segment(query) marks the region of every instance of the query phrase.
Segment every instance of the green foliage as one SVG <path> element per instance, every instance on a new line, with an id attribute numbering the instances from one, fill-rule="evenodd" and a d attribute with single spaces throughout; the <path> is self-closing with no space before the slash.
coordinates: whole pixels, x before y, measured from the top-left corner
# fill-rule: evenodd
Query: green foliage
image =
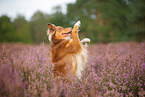
<path id="1" fill-rule="evenodd" d="M 14 35 L 15 32 L 14 27 L 12 23 L 13 22 L 11 22 L 9 17 L 5 15 L 4 15 L 0 17 L 0 41 L 4 42 L 9 41 L 7 42 L 14 41 L 15 41 L 15 33 Z"/>
<path id="2" fill-rule="evenodd" d="M 66 15 L 62 13 L 62 11 L 61 6 L 57 6 L 53 8 L 53 12 L 50 16 L 50 18 L 49 22 L 55 24 L 57 26 L 61 26 L 62 25 L 64 27 L 68 27 L 67 19 Z"/>
<path id="3" fill-rule="evenodd" d="M 141 40 L 145 39 L 145 14 L 144 9 L 145 11 L 145 7 L 144 4 L 145 6 L 145 1 L 143 0 L 131 0 L 129 3 L 129 14 L 127 15 L 128 23 L 129 24 L 128 27 L 128 31 L 131 31 L 128 33 L 132 35 L 132 40 L 143 41 Z"/>
<path id="4" fill-rule="evenodd" d="M 140 41 L 145 39 L 145 15 L 143 11 L 145 8 L 144 6 L 145 2 L 141 0 L 97 0 L 77 0 L 76 3 L 72 4 L 68 4 L 68 10 L 67 14 L 69 17 L 70 24 L 78 20 L 81 20 L 83 25 L 82 26 L 81 31 L 91 38 L 92 42 L 106 42 L 125 41 L 132 40 L 136 41 Z"/>
<path id="5" fill-rule="evenodd" d="M 47 42 L 47 37 L 46 33 L 47 29 L 47 23 L 53 23 L 53 24 L 65 27 L 72 27 L 76 21 L 80 20 L 82 22 L 81 29 L 79 33 L 81 39 L 85 37 L 89 37 L 90 38 L 92 43 L 101 42 L 105 43 L 108 42 L 132 41 L 143 41 L 145 38 L 145 12 L 144 14 L 145 6 L 145 1 L 141 0 L 76 0 L 76 2 L 72 4 L 67 4 L 67 12 L 65 15 L 62 11 L 61 6 L 57 6 L 52 9 L 53 13 L 51 14 L 44 13 L 40 11 L 35 12 L 31 18 L 30 21 L 27 21 L 24 16 L 20 15 L 17 16 L 14 20 L 15 21 L 11 21 L 10 17 L 4 15 L 0 17 L 0 42 L 13 42 L 34 43 L 38 43 Z"/>
<path id="6" fill-rule="evenodd" d="M 16 32 L 17 37 L 17 41 L 20 41 L 24 43 L 32 43 L 31 35 L 30 26 L 28 22 L 26 21 L 24 16 L 20 15 L 18 15 L 15 19 L 13 23 L 14 23 L 14 25 Z"/>
<path id="7" fill-rule="evenodd" d="M 47 24 L 49 21 L 49 15 L 45 14 L 40 11 L 36 11 L 38 12 L 35 12 L 30 21 L 31 35 L 31 37 L 34 43 L 42 43 L 43 41 L 47 41 L 47 38 L 46 33 L 48 26 L 47 28 Z"/>

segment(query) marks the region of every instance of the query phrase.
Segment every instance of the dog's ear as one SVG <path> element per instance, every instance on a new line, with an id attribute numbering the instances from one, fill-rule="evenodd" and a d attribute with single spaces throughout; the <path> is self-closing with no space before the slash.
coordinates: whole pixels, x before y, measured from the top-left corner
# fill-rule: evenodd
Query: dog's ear
<path id="1" fill-rule="evenodd" d="M 48 23 L 48 28 L 53 31 L 57 30 L 56 29 L 56 26 L 54 24 Z"/>
<path id="2" fill-rule="evenodd" d="M 48 38 L 50 42 L 52 40 L 52 36 L 55 32 L 56 30 L 56 26 L 54 24 L 48 23 L 48 28 L 47 35 L 49 35 Z"/>

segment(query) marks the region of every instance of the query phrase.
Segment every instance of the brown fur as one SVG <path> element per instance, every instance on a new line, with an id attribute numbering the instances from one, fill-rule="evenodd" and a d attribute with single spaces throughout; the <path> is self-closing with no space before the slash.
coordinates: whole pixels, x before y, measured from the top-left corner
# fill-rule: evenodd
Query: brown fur
<path id="1" fill-rule="evenodd" d="M 78 34 L 78 29 L 79 27 L 75 25 L 73 29 L 71 28 L 64 28 L 59 26 L 55 26 L 55 25 L 49 23 L 48 25 L 49 31 L 48 29 L 49 39 L 51 42 L 52 49 L 51 50 L 51 62 L 55 65 L 53 70 L 54 76 L 54 77 L 61 76 L 65 77 L 66 76 L 70 73 L 69 72 L 75 75 L 78 75 L 77 72 L 79 69 L 77 65 L 81 65 L 80 64 L 83 66 L 83 70 L 85 66 L 84 66 L 87 61 L 87 53 L 86 46 L 81 43 Z M 68 35 L 62 35 L 69 32 L 72 32 L 72 39 L 67 39 Z M 81 72 L 80 70 L 79 72 Z"/>

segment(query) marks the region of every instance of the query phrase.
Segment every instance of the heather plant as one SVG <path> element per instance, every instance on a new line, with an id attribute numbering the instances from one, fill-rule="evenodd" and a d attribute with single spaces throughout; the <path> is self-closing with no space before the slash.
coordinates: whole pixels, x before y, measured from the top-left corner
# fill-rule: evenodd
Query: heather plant
<path id="1" fill-rule="evenodd" d="M 100 44 L 90 45 L 88 49 L 89 51 L 89 57 L 86 69 L 82 73 L 82 78 L 80 79 L 74 76 L 69 76 L 72 82 L 65 82 L 61 77 L 59 81 L 53 78 L 52 70 L 53 66 L 50 61 L 50 46 L 42 44 L 38 45 L 11 44 L 1 44 L 0 53 L 0 96 L 5 97 L 57 97 L 61 96 L 72 97 L 82 97 L 80 96 L 98 97 L 102 96 L 106 97 L 120 97 L 137 96 L 141 97 L 145 96 L 145 48 L 145 42 L 141 43 L 131 42 L 126 43 L 118 43 Z"/>

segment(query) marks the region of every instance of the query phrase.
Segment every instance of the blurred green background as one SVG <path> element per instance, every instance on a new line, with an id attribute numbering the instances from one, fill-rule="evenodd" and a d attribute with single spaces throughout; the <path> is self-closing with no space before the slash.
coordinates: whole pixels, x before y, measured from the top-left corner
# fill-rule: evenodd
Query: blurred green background
<path id="1" fill-rule="evenodd" d="M 44 42 L 48 44 L 47 34 L 46 36 L 47 27 L 47 23 L 51 23 L 65 27 L 73 27 L 74 23 L 79 20 L 82 22 L 79 34 L 81 39 L 85 37 L 87 37 L 91 39 L 91 43 L 99 43 L 97 42 L 106 43 L 111 42 L 132 41 L 136 41 L 140 42 L 145 40 L 145 0 L 76 0 L 76 2 L 74 3 L 67 4 L 67 13 L 63 14 L 61 6 L 57 6 L 53 8 L 53 13 L 50 14 L 44 13 L 40 11 L 36 11 L 33 15 L 30 20 L 26 20 L 24 15 L 19 14 L 13 21 L 10 16 L 9 18 L 7 15 L 2 15 L 0 18 L 0 42 L 14 42 L 31 43 L 35 44 Z"/>

